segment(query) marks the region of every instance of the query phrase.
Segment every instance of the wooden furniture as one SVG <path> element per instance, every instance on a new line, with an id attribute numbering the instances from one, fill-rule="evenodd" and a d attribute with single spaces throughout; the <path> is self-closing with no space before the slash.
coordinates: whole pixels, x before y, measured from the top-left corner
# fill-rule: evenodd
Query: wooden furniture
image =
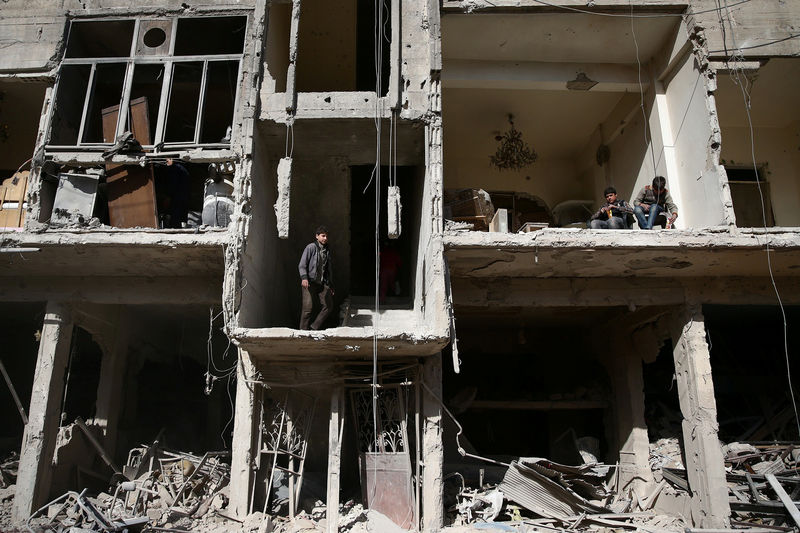
<path id="1" fill-rule="evenodd" d="M 111 226 L 120 228 L 143 227 L 158 228 L 158 221 L 153 166 L 149 164 L 144 167 L 136 165 L 106 164 L 106 175 L 109 218 Z M 151 144 L 147 97 L 130 100 L 129 113 L 129 120 L 134 137 L 143 145 Z M 104 141 L 114 143 L 119 110 L 119 105 L 102 109 L 102 118 Z"/>
<path id="2" fill-rule="evenodd" d="M 6 228 L 23 227 L 25 212 L 24 205 L 29 173 L 27 170 L 16 173 L 11 177 L 3 181 L 0 185 L 0 227 Z"/>

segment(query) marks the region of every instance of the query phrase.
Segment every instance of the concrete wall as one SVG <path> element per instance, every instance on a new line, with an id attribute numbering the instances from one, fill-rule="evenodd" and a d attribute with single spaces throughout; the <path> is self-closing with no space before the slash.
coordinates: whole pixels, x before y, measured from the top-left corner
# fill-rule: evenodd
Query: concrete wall
<path id="1" fill-rule="evenodd" d="M 716 144 L 715 131 L 718 126 L 715 118 L 710 115 L 708 107 L 705 75 L 700 70 L 694 58 L 689 56 L 666 88 L 668 115 L 677 163 L 677 175 L 679 179 L 679 188 L 673 183 L 673 197 L 680 210 L 683 227 L 705 227 L 721 225 L 725 223 L 720 182 L 711 144 Z"/>
<path id="2" fill-rule="evenodd" d="M 165 16 L 178 14 L 187 15 L 231 9 L 246 9 L 255 7 L 255 0 L 233 1 L 208 1 L 191 5 L 179 0 L 152 0 L 136 1 L 132 0 L 90 1 L 67 0 L 62 2 L 53 2 L 46 0 L 27 1 L 23 0 L 10 0 L 3 3 L 3 12 L 0 21 L 0 43 L 3 47 L 3 52 L 0 56 L 0 73 L 11 72 L 47 72 L 56 67 L 63 45 L 68 17 L 126 15 L 135 14 Z"/>
<path id="3" fill-rule="evenodd" d="M 0 162 L 0 169 L 15 170 L 33 155 L 37 132 L 46 86 L 44 82 L 26 82 L 11 80 L 0 80 L 0 129 Z M 0 179 L 8 178 L 3 175 Z"/>

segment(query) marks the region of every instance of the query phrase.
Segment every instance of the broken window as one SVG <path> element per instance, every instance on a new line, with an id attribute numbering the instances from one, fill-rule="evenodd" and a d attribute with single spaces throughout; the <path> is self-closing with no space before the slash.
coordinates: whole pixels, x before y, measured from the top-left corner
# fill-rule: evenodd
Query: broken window
<path id="1" fill-rule="evenodd" d="M 121 133 L 138 129 L 137 140 L 146 148 L 161 144 L 170 145 L 229 146 L 237 96 L 247 17 L 243 16 L 97 21 L 72 21 L 67 48 L 58 79 L 54 112 L 49 135 L 49 150 L 113 143 Z M 136 127 L 130 112 L 119 113 L 119 109 L 133 106 L 135 102 L 145 106 L 145 122 Z"/>

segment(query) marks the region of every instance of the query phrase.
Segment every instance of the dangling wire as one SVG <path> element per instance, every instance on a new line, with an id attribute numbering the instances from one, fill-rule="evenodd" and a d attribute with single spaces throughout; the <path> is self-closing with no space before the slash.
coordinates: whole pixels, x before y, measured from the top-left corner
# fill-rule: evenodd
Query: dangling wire
<path id="1" fill-rule="evenodd" d="M 800 436 L 800 416 L 798 412 L 797 403 L 792 381 L 790 360 L 788 346 L 788 328 L 786 314 L 780 293 L 775 280 L 771 259 L 771 251 L 767 229 L 766 210 L 763 191 L 761 185 L 761 178 L 758 171 L 755 153 L 755 144 L 754 131 L 751 113 L 751 96 L 749 90 L 749 81 L 746 75 L 742 77 L 743 70 L 739 64 L 743 59 L 743 52 L 737 47 L 728 0 L 724 0 L 727 21 L 729 25 L 731 39 L 734 51 L 732 69 L 730 58 L 726 56 L 726 60 L 732 81 L 740 88 L 748 123 L 751 161 L 759 195 L 762 214 L 762 222 L 765 239 L 765 251 L 769 276 L 782 317 L 783 331 L 783 343 L 788 386 L 798 432 Z M 723 42 L 726 37 L 723 32 Z"/>
<path id="2" fill-rule="evenodd" d="M 633 0 L 629 0 L 630 10 L 630 14 L 631 32 L 636 51 L 637 71 L 640 94 L 640 104 L 643 120 L 643 129 L 645 145 L 645 149 L 649 148 L 650 153 L 653 166 L 653 176 L 657 174 L 656 162 L 653 145 L 651 141 L 652 136 L 648 135 L 649 129 L 649 123 L 645 108 L 644 93 L 641 72 L 642 69 L 638 42 L 636 36 L 634 24 L 634 11 Z"/>

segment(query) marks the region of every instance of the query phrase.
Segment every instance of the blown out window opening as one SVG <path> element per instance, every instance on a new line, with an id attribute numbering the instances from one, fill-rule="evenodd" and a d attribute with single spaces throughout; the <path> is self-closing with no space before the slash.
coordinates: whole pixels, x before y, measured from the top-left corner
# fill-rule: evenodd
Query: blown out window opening
<path id="1" fill-rule="evenodd" d="M 126 21 L 73 21 L 55 91 L 55 104 L 50 123 L 47 150 L 91 149 L 102 150 L 113 144 L 121 134 L 130 131 L 145 150 L 153 150 L 155 146 L 229 148 L 242 74 L 242 58 L 247 16 L 228 16 Z M 134 107 L 139 107 L 139 113 L 130 113 Z"/>

